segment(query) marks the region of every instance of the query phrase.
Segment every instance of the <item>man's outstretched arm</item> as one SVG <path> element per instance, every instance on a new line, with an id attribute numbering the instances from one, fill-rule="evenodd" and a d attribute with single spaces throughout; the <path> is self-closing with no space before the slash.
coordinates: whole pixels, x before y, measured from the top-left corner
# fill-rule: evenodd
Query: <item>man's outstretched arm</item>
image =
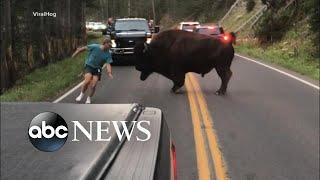
<path id="1" fill-rule="evenodd" d="M 84 47 L 77 48 L 77 50 L 73 53 L 72 58 L 76 56 L 78 54 L 88 49 L 87 46 L 82 46 Z"/>

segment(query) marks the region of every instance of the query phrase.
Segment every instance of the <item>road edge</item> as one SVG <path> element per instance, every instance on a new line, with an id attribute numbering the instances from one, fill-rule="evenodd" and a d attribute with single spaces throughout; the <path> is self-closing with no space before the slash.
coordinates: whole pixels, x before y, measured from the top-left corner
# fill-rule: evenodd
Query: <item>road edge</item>
<path id="1" fill-rule="evenodd" d="M 81 84 L 82 86 L 83 81 L 82 81 L 79 83 L 71 89 L 65 93 L 61 96 L 57 98 L 57 99 L 52 102 L 53 103 L 58 103 L 59 102 L 72 93 L 79 88 L 80 88 Z"/>

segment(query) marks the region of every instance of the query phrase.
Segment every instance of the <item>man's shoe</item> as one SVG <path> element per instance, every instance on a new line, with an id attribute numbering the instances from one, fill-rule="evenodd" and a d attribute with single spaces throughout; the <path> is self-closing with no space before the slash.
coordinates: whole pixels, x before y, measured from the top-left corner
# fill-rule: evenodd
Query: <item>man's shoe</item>
<path id="1" fill-rule="evenodd" d="M 87 104 L 91 104 L 91 98 L 89 97 L 87 97 L 87 99 L 85 103 Z"/>
<path id="2" fill-rule="evenodd" d="M 75 100 L 77 101 L 75 102 L 80 102 L 82 99 L 84 95 L 82 92 Z"/>

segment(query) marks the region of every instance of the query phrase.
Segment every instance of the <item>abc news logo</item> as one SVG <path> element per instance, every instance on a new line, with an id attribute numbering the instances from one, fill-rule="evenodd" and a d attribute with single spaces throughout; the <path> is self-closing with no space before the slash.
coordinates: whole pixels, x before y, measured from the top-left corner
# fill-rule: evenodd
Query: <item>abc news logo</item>
<path id="1" fill-rule="evenodd" d="M 31 144 L 36 148 L 41 151 L 50 152 L 56 151 L 63 147 L 68 138 L 68 126 L 65 120 L 59 115 L 55 113 L 51 112 L 43 112 L 33 118 L 29 126 L 28 133 Z M 90 128 L 86 128 L 78 121 L 72 121 L 73 127 L 73 136 L 72 141 L 80 141 L 78 138 L 79 133 L 85 136 L 87 140 L 92 141 L 110 141 L 112 137 L 109 135 L 108 137 L 109 129 L 113 127 L 120 142 L 124 137 L 130 142 L 132 134 L 135 129 L 142 132 L 138 134 L 142 137 L 137 136 L 134 138 L 138 141 L 148 141 L 151 137 L 151 133 L 146 127 L 150 126 L 150 121 L 132 121 L 132 127 L 130 131 L 130 124 L 126 121 L 88 121 L 84 122 Z M 93 139 L 94 132 L 97 138 Z M 95 129 L 96 131 L 92 131 Z"/>

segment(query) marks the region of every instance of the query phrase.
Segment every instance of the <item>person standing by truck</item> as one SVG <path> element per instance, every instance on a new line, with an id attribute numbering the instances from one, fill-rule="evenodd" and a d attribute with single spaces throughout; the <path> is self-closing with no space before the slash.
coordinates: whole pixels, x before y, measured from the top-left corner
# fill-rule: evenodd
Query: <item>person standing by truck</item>
<path id="1" fill-rule="evenodd" d="M 154 22 L 151 18 L 148 22 L 148 25 L 150 29 L 153 29 L 154 27 Z"/>
<path id="2" fill-rule="evenodd" d="M 105 35 L 111 35 L 112 32 L 114 28 L 114 22 L 112 17 L 109 17 L 106 22 L 106 27 L 103 31 L 102 29 L 102 34 Z"/>
<path id="3" fill-rule="evenodd" d="M 114 28 L 114 22 L 112 17 L 110 17 L 109 19 L 108 17 L 107 24 L 106 34 L 110 35 Z"/>
<path id="4" fill-rule="evenodd" d="M 77 48 L 77 50 L 73 53 L 72 57 L 74 57 L 78 54 L 86 50 L 90 51 L 89 52 L 86 59 L 85 64 L 85 68 L 84 80 L 81 88 L 81 92 L 77 98 L 76 99 L 77 102 L 80 102 L 84 96 L 85 92 L 89 87 L 89 94 L 86 100 L 85 104 L 90 104 L 92 96 L 94 95 L 97 83 L 101 78 L 102 67 L 106 64 L 106 72 L 110 79 L 113 79 L 112 70 L 110 63 L 112 63 L 112 57 L 110 51 L 110 47 L 111 49 L 112 45 L 110 37 L 106 37 L 102 43 L 103 44 L 91 44 L 83 47 Z"/>

